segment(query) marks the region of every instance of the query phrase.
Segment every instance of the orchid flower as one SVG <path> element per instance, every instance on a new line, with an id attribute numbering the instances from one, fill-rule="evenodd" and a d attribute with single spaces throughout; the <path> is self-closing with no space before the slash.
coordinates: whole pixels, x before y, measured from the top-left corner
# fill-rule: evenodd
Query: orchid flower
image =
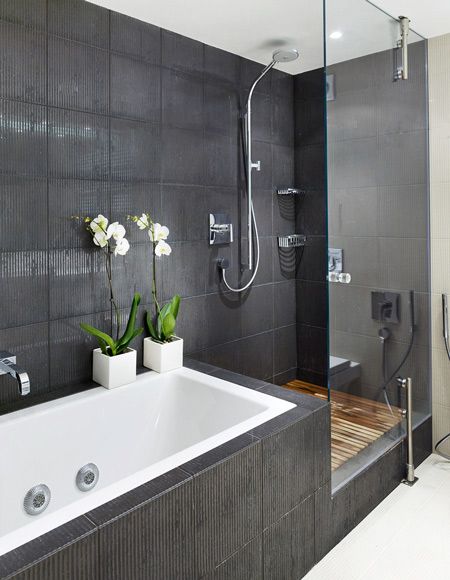
<path id="1" fill-rule="evenodd" d="M 102 232 L 106 234 L 107 229 L 108 225 L 108 219 L 100 213 L 97 217 L 90 222 L 89 226 L 91 230 L 94 234 Z"/>
<path id="2" fill-rule="evenodd" d="M 171 249 L 170 245 L 163 240 L 160 240 L 156 245 L 154 252 L 157 257 L 161 257 L 163 255 L 170 255 L 172 250 Z"/>
<path id="3" fill-rule="evenodd" d="M 150 228 L 150 226 L 147 213 L 146 215 L 144 212 L 141 216 L 136 219 L 136 223 L 140 230 L 143 230 L 147 228 Z"/>
<path id="4" fill-rule="evenodd" d="M 130 247 L 128 240 L 123 237 L 118 240 L 114 249 L 114 255 L 117 256 L 117 255 L 124 256 L 128 251 Z"/>
<path id="5" fill-rule="evenodd" d="M 149 229 L 148 234 L 152 242 L 158 242 L 162 240 L 166 240 L 169 234 L 169 230 L 166 226 L 162 226 L 158 223 L 153 223 Z"/>
<path id="6" fill-rule="evenodd" d="M 125 237 L 126 232 L 125 227 L 118 223 L 119 222 L 114 222 L 108 226 L 106 233 L 107 235 L 107 239 L 110 239 L 111 237 L 117 242 L 121 240 Z"/>

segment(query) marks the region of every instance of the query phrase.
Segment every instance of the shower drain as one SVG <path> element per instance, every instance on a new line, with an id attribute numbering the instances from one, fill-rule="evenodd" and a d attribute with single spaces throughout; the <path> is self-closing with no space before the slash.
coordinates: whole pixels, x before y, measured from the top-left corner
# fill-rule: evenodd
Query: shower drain
<path id="1" fill-rule="evenodd" d="M 24 501 L 24 508 L 26 513 L 30 515 L 38 515 L 44 511 L 48 506 L 50 502 L 51 497 L 51 493 L 49 488 L 44 484 L 39 484 L 30 489 L 25 496 Z"/>
<path id="2" fill-rule="evenodd" d="M 89 491 L 95 487 L 98 481 L 99 477 L 99 471 L 97 465 L 90 463 L 83 466 L 78 472 L 76 478 L 76 484 L 79 490 L 85 492 Z"/>

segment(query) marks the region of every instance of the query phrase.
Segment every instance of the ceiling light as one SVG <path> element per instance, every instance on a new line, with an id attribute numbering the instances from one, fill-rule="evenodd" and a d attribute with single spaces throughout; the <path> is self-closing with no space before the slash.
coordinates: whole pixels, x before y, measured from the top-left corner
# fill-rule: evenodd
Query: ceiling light
<path id="1" fill-rule="evenodd" d="M 343 35 L 344 34 L 340 31 L 334 31 L 328 36 L 332 39 L 340 39 Z"/>

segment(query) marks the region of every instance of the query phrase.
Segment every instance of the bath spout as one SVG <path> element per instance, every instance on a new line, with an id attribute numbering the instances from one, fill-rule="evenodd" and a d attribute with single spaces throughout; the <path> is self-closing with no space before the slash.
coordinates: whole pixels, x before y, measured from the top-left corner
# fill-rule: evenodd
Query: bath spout
<path id="1" fill-rule="evenodd" d="M 0 374 L 7 374 L 13 377 L 17 381 L 18 385 L 19 393 L 23 396 L 30 394 L 30 382 L 29 377 L 27 372 L 16 365 L 16 357 L 10 353 L 5 351 L 0 351 Z"/>

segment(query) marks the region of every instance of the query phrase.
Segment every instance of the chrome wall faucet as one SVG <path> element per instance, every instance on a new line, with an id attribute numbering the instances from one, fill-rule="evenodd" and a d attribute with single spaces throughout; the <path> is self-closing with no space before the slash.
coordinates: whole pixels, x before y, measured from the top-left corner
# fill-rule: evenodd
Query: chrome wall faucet
<path id="1" fill-rule="evenodd" d="M 16 380 L 18 384 L 19 393 L 24 396 L 30 393 L 30 380 L 27 372 L 16 365 L 16 357 L 10 353 L 6 351 L 0 351 L 0 375 L 4 374 L 8 374 Z"/>

